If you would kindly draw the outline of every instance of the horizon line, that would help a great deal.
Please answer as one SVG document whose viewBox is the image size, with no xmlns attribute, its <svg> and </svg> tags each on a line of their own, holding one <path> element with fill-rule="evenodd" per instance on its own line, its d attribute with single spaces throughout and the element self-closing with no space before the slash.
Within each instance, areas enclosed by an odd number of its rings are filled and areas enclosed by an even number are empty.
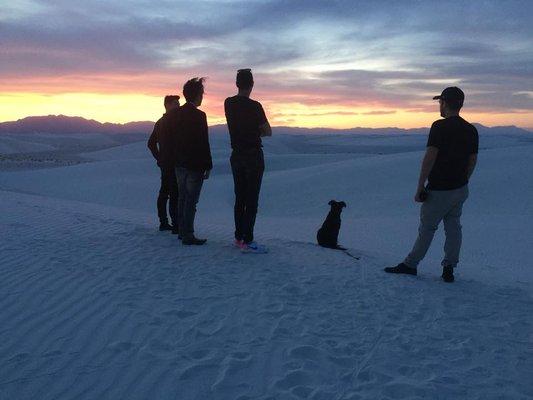
<svg viewBox="0 0 533 400">
<path fill-rule="evenodd" d="M 157 121 L 147 120 L 136 120 L 125 122 L 118 122 L 104 121 L 104 122 L 91 118 L 87 118 L 80 115 L 52 114 L 46 115 L 30 115 L 14 120 L 0 121 L 0 124 L 18 122 L 28 118 L 58 117 L 79 118 L 89 121 L 93 121 L 103 125 L 105 124 L 124 125 L 138 123 L 154 123 Z M 388 129 L 406 130 L 423 129 L 429 129 L 429 126 L 424 126 L 405 128 L 394 126 L 373 127 L 357 126 L 346 128 L 339 128 L 323 126 L 313 127 L 309 127 L 285 125 L 273 125 L 272 128 L 288 128 L 312 130 L 325 129 L 337 131 L 343 131 L 355 129 L 367 129 L 371 130 Z M 476 124 L 488 128 L 514 127 L 528 131 L 533 133 L 533 127 L 527 127 L 516 125 L 495 125 L 491 126 L 476 122 L 471 122 L 472 124 Z M 220 124 L 209 125 L 212 127 L 227 125 L 222 123 Z"/>
</svg>

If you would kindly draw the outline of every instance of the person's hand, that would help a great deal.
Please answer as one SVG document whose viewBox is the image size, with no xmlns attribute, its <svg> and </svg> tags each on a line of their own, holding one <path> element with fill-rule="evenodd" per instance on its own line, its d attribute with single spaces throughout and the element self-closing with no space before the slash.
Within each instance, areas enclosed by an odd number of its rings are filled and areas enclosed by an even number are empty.
<svg viewBox="0 0 533 400">
<path fill-rule="evenodd" d="M 427 194 L 424 187 L 418 187 L 414 197 L 415 202 L 424 202 L 426 198 Z"/>
<path fill-rule="evenodd" d="M 205 180 L 209 179 L 210 175 L 210 170 L 206 170 L 204 173 L 204 180 Z"/>
</svg>

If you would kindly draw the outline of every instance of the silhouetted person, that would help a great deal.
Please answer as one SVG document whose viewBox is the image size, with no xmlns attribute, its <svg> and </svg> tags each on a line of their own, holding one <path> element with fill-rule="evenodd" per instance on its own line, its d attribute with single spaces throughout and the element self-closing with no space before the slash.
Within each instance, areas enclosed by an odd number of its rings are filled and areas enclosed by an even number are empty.
<svg viewBox="0 0 533 400">
<path fill-rule="evenodd" d="M 418 237 L 411 251 L 402 263 L 394 267 L 385 268 L 386 272 L 416 275 L 418 263 L 425 257 L 440 222 L 444 220 L 444 226 L 446 238 L 444 248 L 444 258 L 441 264 L 443 268 L 442 277 L 445 282 L 454 282 L 453 272 L 458 263 L 462 239 L 462 228 L 460 220 L 463 205 L 469 195 L 468 182 L 475 168 L 478 150 L 478 134 L 476 128 L 458 115 L 464 101 L 464 93 L 458 87 L 447 87 L 440 96 L 435 96 L 434 100 L 439 100 L 441 116 L 445 119 L 438 120 L 433 123 L 429 134 L 426 153 L 423 160 L 415 197 L 415 202 L 422 202 Z M 429 183 L 425 189 L 426 179 Z"/>
<path fill-rule="evenodd" d="M 178 189 L 174 164 L 175 158 L 173 152 L 175 136 L 175 120 L 180 106 L 179 101 L 180 96 L 174 95 L 169 95 L 164 97 L 165 114 L 155 123 L 153 131 L 148 141 L 148 146 L 161 171 L 161 184 L 157 201 L 157 207 L 160 224 L 159 231 L 172 231 L 177 234 L 177 225 Z M 168 200 L 169 214 L 173 225 L 168 224 L 167 211 L 167 202 Z"/>
<path fill-rule="evenodd" d="M 226 99 L 224 104 L 226 118 L 231 140 L 232 152 L 230 160 L 234 182 L 235 198 L 234 212 L 235 228 L 235 245 L 244 251 L 257 252 L 265 252 L 266 248 L 257 244 L 254 240 L 254 228 L 258 206 L 258 202 L 262 179 L 265 168 L 261 137 L 273 135 L 262 105 L 258 102 L 249 98 L 254 84 L 253 76 L 250 69 L 242 69 L 237 71 L 236 82 L 238 89 L 238 95 Z"/>
<path fill-rule="evenodd" d="M 196 209 L 204 179 L 208 179 L 212 166 L 212 161 L 208 133 L 208 128 L 206 114 L 196 108 L 202 104 L 204 89 L 204 78 L 193 78 L 184 85 L 183 92 L 186 102 L 180 109 L 177 140 L 176 145 L 176 172 L 179 196 L 178 203 L 178 223 L 180 236 L 184 245 L 203 245 L 207 239 L 199 239 L 194 236 L 194 222 Z"/>
</svg>

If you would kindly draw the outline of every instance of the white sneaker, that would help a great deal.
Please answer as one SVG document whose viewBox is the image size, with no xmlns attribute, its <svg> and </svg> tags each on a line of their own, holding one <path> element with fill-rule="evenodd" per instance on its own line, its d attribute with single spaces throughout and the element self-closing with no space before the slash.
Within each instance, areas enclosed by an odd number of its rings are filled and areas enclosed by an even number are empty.
<svg viewBox="0 0 533 400">
<path fill-rule="evenodd" d="M 268 253 L 268 248 L 265 246 L 257 244 L 255 241 L 254 241 L 247 243 L 243 243 L 242 247 L 241 248 L 241 252 L 246 253 L 250 253 L 263 254 Z"/>
</svg>

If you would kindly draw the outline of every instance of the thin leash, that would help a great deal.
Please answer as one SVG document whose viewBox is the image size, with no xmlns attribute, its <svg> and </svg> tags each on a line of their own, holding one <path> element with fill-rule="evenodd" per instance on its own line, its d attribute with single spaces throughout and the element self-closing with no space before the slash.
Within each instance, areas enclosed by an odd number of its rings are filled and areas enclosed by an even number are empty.
<svg viewBox="0 0 533 400">
<path fill-rule="evenodd" d="M 360 257 L 358 256 L 356 256 L 348 251 L 349 250 L 346 249 L 342 250 L 345 254 L 352 258 L 357 259 L 355 260 L 360 260 Z"/>
</svg>

